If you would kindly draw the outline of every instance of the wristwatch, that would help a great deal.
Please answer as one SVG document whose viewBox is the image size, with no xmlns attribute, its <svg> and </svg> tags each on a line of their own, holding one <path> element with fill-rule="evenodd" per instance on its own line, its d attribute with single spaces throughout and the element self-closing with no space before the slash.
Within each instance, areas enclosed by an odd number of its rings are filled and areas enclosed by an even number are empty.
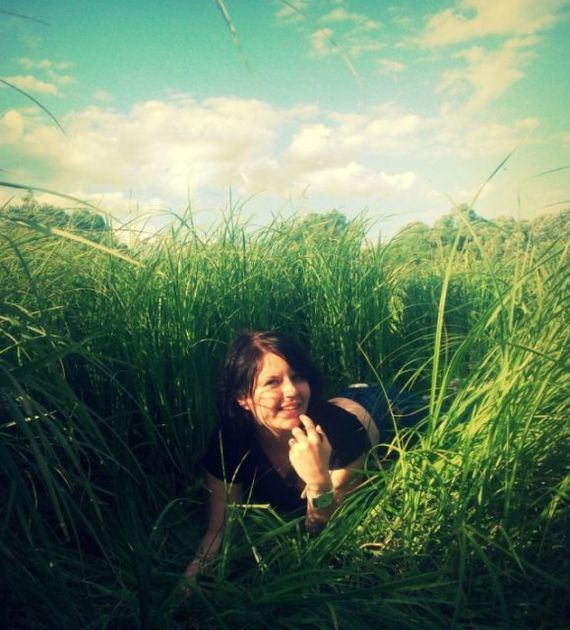
<svg viewBox="0 0 570 630">
<path fill-rule="evenodd" d="M 311 498 L 312 506 L 318 509 L 322 509 L 330 507 L 333 503 L 335 499 L 335 495 L 334 490 L 331 490 Z"/>
</svg>

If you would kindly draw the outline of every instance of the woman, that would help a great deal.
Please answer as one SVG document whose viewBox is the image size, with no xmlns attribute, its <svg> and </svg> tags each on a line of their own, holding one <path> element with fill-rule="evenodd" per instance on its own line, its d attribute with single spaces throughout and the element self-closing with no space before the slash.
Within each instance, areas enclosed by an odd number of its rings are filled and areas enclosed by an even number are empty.
<svg viewBox="0 0 570 630">
<path fill-rule="evenodd" d="M 209 512 L 208 527 L 195 557 L 185 572 L 186 577 L 194 577 L 218 552 L 224 531 L 227 504 L 252 499 L 259 503 L 267 503 L 282 511 L 304 509 L 306 516 L 306 529 L 314 534 L 322 529 L 343 498 L 359 482 L 367 451 L 381 439 L 386 442 L 386 429 L 394 424 L 391 408 L 377 386 L 358 385 L 350 387 L 328 402 L 321 399 L 321 379 L 305 352 L 289 338 L 275 331 L 246 331 L 237 336 L 226 357 L 221 384 L 221 421 L 213 434 L 203 461 L 206 472 L 206 485 L 209 492 Z"/>
</svg>

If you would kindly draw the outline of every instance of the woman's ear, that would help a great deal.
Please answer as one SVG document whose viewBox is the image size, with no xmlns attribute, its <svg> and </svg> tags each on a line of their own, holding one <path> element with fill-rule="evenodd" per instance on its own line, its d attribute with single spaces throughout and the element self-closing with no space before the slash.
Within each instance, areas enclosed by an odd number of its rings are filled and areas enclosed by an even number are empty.
<svg viewBox="0 0 570 630">
<path fill-rule="evenodd" d="M 250 411 L 251 409 L 247 398 L 243 397 L 239 397 L 241 398 L 236 399 L 236 401 L 241 408 L 247 411 Z"/>
</svg>

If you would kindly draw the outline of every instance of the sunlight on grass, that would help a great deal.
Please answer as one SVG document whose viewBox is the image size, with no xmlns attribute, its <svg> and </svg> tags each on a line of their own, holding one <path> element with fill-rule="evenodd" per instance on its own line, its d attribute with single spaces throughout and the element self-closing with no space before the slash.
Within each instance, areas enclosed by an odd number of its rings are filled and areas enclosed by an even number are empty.
<svg viewBox="0 0 570 630">
<path fill-rule="evenodd" d="M 296 218 L 251 231 L 231 212 L 208 236 L 194 232 L 191 219 L 131 248 L 30 221 L 4 221 L 1 243 L 0 470 L 3 485 L 1 527 L 3 626 L 102 627 L 119 625 L 149 627 L 376 627 L 380 619 L 387 627 L 555 627 L 562 619 L 567 596 L 568 448 L 568 260 L 564 240 L 539 247 L 530 243 L 512 257 L 492 261 L 485 253 L 469 256 L 455 246 L 417 267 L 402 266 L 389 247 L 365 242 L 366 221 L 360 218 L 338 233 L 300 229 Z M 324 533 L 307 538 L 300 519 L 288 519 L 263 505 L 235 506 L 220 557 L 186 600 L 180 598 L 179 577 L 197 545 L 205 520 L 198 462 L 216 417 L 215 382 L 229 340 L 244 326 L 282 329 L 307 344 L 324 373 L 328 393 L 351 381 L 402 382 L 424 398 L 427 417 L 418 427 L 401 431 L 390 444 L 369 454 L 364 484 L 341 506 Z"/>
</svg>

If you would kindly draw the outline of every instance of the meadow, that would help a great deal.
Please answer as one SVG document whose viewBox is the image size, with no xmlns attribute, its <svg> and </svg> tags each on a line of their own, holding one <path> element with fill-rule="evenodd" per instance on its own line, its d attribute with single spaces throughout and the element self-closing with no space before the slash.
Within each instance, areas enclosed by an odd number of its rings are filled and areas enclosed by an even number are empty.
<svg viewBox="0 0 570 630">
<path fill-rule="evenodd" d="M 124 245 L 42 225 L 32 219 L 1 219 L 0 244 L 0 557 L 0 625 L 4 628 L 508 628 L 560 628 L 568 623 L 570 444 L 568 426 L 568 234 L 536 245 L 531 238 L 509 255 L 490 257 L 467 221 L 463 232 L 473 243 L 468 251 L 461 247 L 459 230 L 451 243 L 414 258 L 397 256 L 397 244 L 368 243 L 366 218 L 356 219 L 339 231 L 289 218 L 253 230 L 232 210 L 206 235 L 195 229 L 190 214 L 151 239 Z M 199 460 L 216 417 L 216 378 L 229 340 L 244 327 L 278 328 L 303 341 L 324 373 L 327 393 L 356 380 L 401 385 L 423 396 L 426 418 L 417 428 L 396 434 L 387 459 L 371 451 L 363 485 L 347 499 L 318 537 L 306 537 L 300 519 L 287 519 L 263 505 L 235 505 L 221 555 L 188 596 L 181 597 L 180 578 L 197 545 L 206 521 Z"/>
</svg>

